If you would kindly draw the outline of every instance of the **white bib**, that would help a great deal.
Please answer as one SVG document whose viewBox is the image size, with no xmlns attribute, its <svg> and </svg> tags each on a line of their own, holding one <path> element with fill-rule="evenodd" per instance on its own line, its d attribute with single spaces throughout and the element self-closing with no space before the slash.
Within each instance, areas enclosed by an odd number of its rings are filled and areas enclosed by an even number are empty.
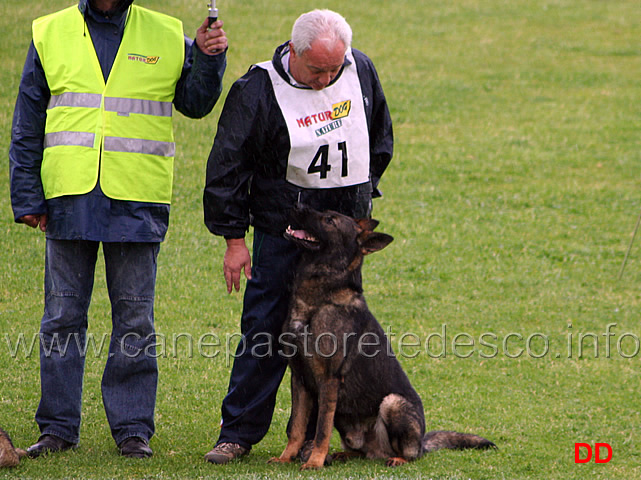
<svg viewBox="0 0 641 480">
<path fill-rule="evenodd" d="M 370 158 L 369 137 L 361 87 L 352 51 L 348 49 L 345 56 L 351 63 L 343 69 L 342 73 L 337 82 L 319 91 L 294 87 L 282 78 L 270 62 L 264 62 L 255 66 L 268 70 L 276 97 L 287 126 L 291 147 L 289 154 L 286 177 L 287 181 L 300 187 L 321 189 L 351 186 L 368 182 Z"/>
</svg>

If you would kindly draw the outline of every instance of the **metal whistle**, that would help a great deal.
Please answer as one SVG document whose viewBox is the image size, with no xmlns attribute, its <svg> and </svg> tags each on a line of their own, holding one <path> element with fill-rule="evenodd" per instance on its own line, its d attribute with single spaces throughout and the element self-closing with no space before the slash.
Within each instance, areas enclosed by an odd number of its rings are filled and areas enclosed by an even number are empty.
<svg viewBox="0 0 641 480">
<path fill-rule="evenodd" d="M 211 26 L 218 18 L 218 9 L 216 8 L 216 4 L 215 0 L 211 0 L 209 4 L 208 5 L 208 27 L 211 28 Z"/>
</svg>

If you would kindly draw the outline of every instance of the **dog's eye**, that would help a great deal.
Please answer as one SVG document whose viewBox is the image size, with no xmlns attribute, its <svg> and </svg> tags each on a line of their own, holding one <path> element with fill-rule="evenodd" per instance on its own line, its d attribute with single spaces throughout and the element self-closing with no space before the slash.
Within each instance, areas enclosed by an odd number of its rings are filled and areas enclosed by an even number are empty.
<svg viewBox="0 0 641 480">
<path fill-rule="evenodd" d="M 333 226 L 335 223 L 333 217 L 326 217 L 325 220 L 326 223 Z"/>
</svg>

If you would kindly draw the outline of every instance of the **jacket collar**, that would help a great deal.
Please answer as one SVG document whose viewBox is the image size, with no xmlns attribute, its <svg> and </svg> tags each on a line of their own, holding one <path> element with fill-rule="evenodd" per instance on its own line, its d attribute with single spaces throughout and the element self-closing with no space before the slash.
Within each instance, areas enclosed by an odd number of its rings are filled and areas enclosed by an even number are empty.
<svg viewBox="0 0 641 480">
<path fill-rule="evenodd" d="M 78 7 L 80 11 L 83 16 L 87 14 L 87 10 L 93 10 L 90 9 L 89 0 L 79 0 Z M 118 8 L 120 12 L 127 10 L 134 0 L 121 0 L 120 4 L 119 4 Z"/>
</svg>

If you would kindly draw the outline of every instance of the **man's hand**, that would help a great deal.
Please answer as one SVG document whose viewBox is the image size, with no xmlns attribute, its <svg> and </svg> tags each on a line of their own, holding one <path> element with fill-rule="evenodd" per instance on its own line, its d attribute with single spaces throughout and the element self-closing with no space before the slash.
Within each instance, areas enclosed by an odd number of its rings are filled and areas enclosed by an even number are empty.
<svg viewBox="0 0 641 480">
<path fill-rule="evenodd" d="M 223 24 L 222 20 L 218 20 L 208 27 L 208 20 L 207 18 L 199 28 L 198 28 L 196 36 L 196 42 L 201 51 L 208 55 L 216 55 L 222 53 L 227 49 L 228 45 L 226 34 L 222 28 Z"/>
<path fill-rule="evenodd" d="M 42 214 L 40 215 L 26 215 L 19 218 L 19 221 L 33 228 L 39 227 L 42 232 L 46 232 L 46 229 L 48 218 L 47 214 Z"/>
<path fill-rule="evenodd" d="M 251 258 L 244 239 L 227 239 L 227 248 L 224 257 L 224 263 L 223 267 L 224 275 L 227 286 L 228 293 L 232 293 L 232 286 L 238 292 L 240 288 L 240 278 L 241 270 L 243 270 L 246 278 L 251 280 Z"/>
</svg>

